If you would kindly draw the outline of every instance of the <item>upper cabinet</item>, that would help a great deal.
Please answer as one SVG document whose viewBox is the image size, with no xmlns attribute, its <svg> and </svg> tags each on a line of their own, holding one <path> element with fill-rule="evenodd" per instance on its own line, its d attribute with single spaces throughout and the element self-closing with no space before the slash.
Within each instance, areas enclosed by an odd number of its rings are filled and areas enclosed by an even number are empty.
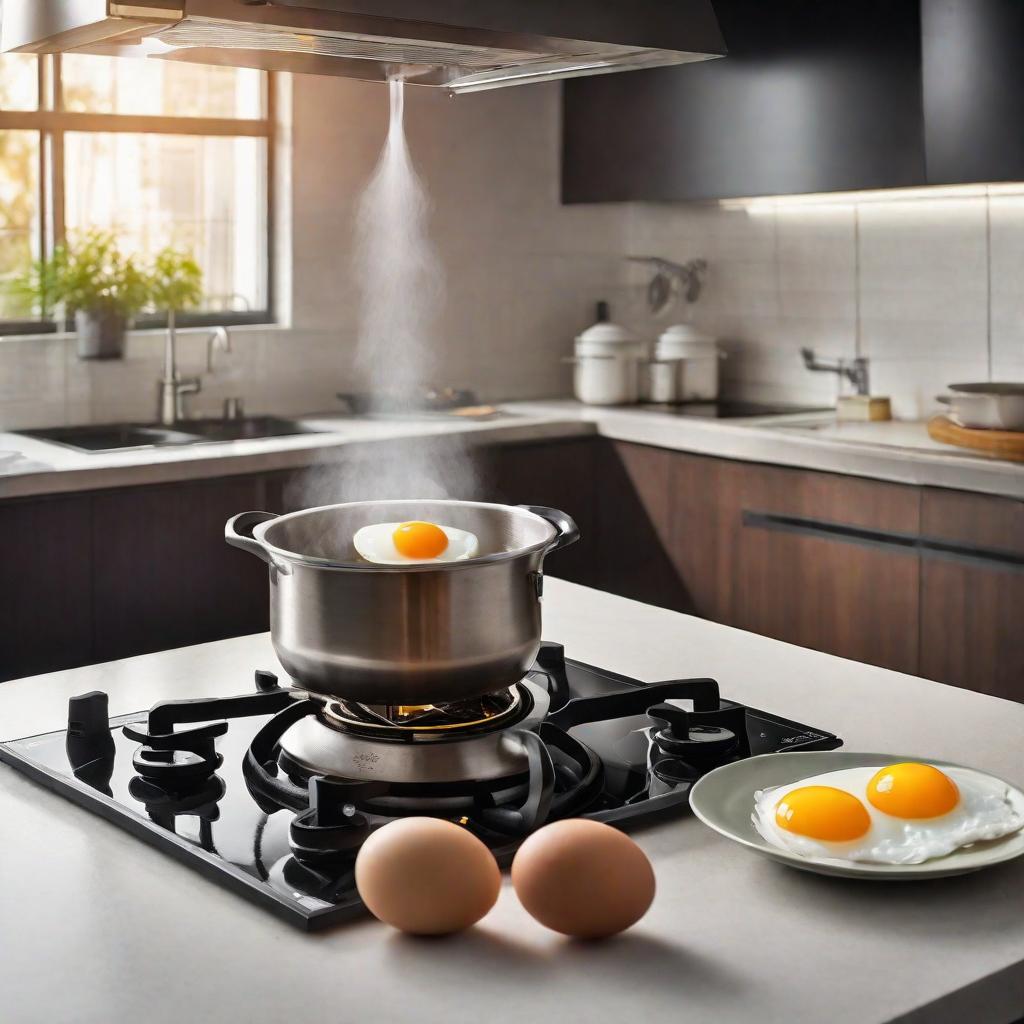
<svg viewBox="0 0 1024 1024">
<path fill-rule="evenodd" d="M 692 200 L 1024 179 L 1024 140 L 1016 117 L 1024 82 L 1024 4 L 1017 0 L 860 0 L 856 4 L 810 0 L 715 0 L 715 8 L 730 53 L 723 59 L 673 68 L 570 81 L 565 84 L 563 198 L 567 202 Z"/>
<path fill-rule="evenodd" d="M 922 0 L 923 86 L 928 183 L 936 184 L 1013 181 L 1024 181 L 1024 131 L 1020 130 L 1024 103 L 1024 4 L 1018 0 Z"/>
</svg>

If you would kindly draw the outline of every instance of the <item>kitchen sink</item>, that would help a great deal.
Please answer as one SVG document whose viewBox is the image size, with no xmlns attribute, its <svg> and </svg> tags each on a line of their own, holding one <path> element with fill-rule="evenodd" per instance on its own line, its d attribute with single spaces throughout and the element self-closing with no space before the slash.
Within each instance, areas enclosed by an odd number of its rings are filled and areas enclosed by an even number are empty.
<svg viewBox="0 0 1024 1024">
<path fill-rule="evenodd" d="M 103 453 L 150 448 L 178 446 L 239 440 L 281 437 L 322 432 L 303 426 L 300 422 L 269 416 L 254 416 L 230 420 L 216 419 L 185 421 L 171 428 L 154 425 L 124 424 L 59 427 L 19 431 L 21 435 L 56 444 L 83 452 Z"/>
<path fill-rule="evenodd" d="M 228 420 L 223 419 L 191 420 L 181 425 L 191 433 L 198 435 L 201 440 L 214 441 L 255 439 L 290 436 L 322 432 L 305 426 L 297 421 L 278 418 L 273 416 L 252 416 Z"/>
</svg>

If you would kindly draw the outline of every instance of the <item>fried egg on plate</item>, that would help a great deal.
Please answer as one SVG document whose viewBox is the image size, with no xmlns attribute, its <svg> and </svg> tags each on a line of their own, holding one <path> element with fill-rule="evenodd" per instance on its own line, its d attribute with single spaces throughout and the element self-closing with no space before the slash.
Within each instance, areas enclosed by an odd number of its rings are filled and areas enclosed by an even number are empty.
<svg viewBox="0 0 1024 1024">
<path fill-rule="evenodd" d="M 1024 817 L 1010 799 L 1006 783 L 972 770 L 952 768 L 942 770 L 924 763 L 903 763 L 892 765 L 843 769 L 756 792 L 752 822 L 759 833 L 769 844 L 803 856 L 892 864 L 915 864 L 943 856 L 971 843 L 1003 837 L 1024 828 Z"/>
<path fill-rule="evenodd" d="M 353 544 L 358 554 L 367 561 L 379 564 L 398 564 L 457 561 L 475 557 L 479 549 L 478 537 L 473 533 L 453 527 L 418 521 L 400 523 L 386 523 L 369 525 L 361 528 L 353 535 Z"/>
</svg>

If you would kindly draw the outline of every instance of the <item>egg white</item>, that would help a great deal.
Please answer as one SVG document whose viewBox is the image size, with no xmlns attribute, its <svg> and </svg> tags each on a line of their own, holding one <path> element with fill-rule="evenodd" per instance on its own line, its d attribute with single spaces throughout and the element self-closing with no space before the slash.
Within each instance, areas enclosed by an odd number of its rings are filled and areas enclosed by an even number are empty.
<svg viewBox="0 0 1024 1024">
<path fill-rule="evenodd" d="M 448 537 L 448 545 L 442 553 L 431 559 L 410 558 L 399 552 L 394 543 L 393 534 L 401 522 L 368 525 L 358 530 L 353 537 L 353 544 L 358 554 L 370 563 L 395 565 L 451 562 L 475 557 L 480 549 L 477 536 L 471 532 L 435 523 Z"/>
<path fill-rule="evenodd" d="M 868 801 L 867 793 L 869 781 L 884 764 L 829 772 L 785 785 L 756 792 L 752 821 L 759 834 L 771 845 L 804 856 L 892 864 L 915 864 L 947 855 L 957 849 L 979 841 L 997 839 L 1024 828 L 1024 818 L 1009 798 L 1008 786 L 1001 781 L 977 772 L 954 768 L 942 769 L 957 785 L 960 795 L 958 805 L 945 815 L 923 819 L 897 818 L 881 812 Z M 843 790 L 857 797 L 870 815 L 871 825 L 867 833 L 851 842 L 832 842 L 814 839 L 781 829 L 775 822 L 776 804 L 792 790 L 814 785 L 829 786 Z"/>
</svg>

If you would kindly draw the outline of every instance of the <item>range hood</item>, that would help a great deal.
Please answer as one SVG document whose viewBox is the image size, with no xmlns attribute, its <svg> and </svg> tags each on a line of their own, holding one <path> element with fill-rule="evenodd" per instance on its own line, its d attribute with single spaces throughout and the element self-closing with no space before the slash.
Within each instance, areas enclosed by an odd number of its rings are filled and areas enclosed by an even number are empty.
<svg viewBox="0 0 1024 1024">
<path fill-rule="evenodd" d="M 0 50 L 41 53 L 79 52 L 131 56 L 375 80 L 399 76 L 411 83 L 445 88 L 458 93 L 571 77 L 679 64 L 719 56 L 726 52 L 710 0 L 204 0 L 1 0 Z"/>
</svg>

